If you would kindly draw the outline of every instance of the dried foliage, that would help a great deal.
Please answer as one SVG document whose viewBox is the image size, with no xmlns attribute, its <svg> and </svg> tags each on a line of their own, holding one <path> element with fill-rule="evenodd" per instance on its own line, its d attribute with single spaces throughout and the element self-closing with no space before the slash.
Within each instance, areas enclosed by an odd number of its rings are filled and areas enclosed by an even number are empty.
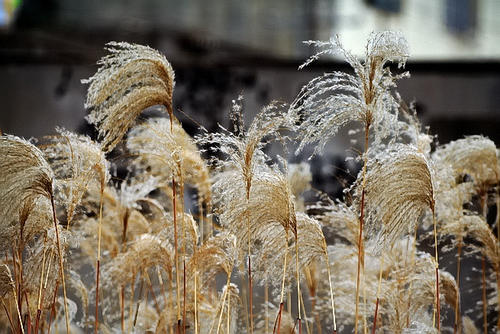
<svg viewBox="0 0 500 334">
<path fill-rule="evenodd" d="M 201 200 L 208 203 L 211 200 L 210 177 L 208 169 L 194 141 L 183 129 L 180 123 L 176 119 L 172 123 L 172 131 L 170 130 L 171 122 L 165 118 L 149 119 L 146 123 L 137 126 L 132 129 L 128 137 L 127 146 L 131 153 L 137 156 L 136 161 L 141 170 L 146 171 L 153 176 L 160 179 L 172 174 L 183 178 L 184 182 L 193 185 L 198 189 Z M 167 182 L 170 180 L 161 180 Z"/>
<path fill-rule="evenodd" d="M 38 148 L 17 136 L 0 136 L 0 254 L 0 298 L 3 307 L 0 330 L 31 333 L 60 331 L 64 326 L 73 332 L 202 333 L 302 333 L 362 331 L 376 333 L 436 333 L 453 325 L 457 332 L 477 333 L 479 329 L 469 316 L 481 318 L 485 332 L 500 328 L 500 292 L 499 205 L 499 154 L 494 142 L 481 136 L 472 136 L 439 146 L 431 153 L 432 137 L 396 93 L 396 80 L 408 74 L 393 74 L 387 65 L 391 61 L 403 66 L 408 56 L 408 44 L 399 32 L 371 33 L 362 61 L 343 48 L 338 37 L 326 42 L 307 42 L 321 49 L 301 67 L 326 54 L 342 54 L 355 73 L 330 72 L 307 83 L 290 106 L 275 102 L 259 111 L 247 128 L 243 122 L 242 97 L 232 102 L 232 131 L 223 128 L 191 138 L 172 114 L 174 72 L 164 56 L 149 47 L 113 42 L 106 46 L 110 54 L 99 61 L 100 69 L 88 81 L 88 119 L 99 131 L 100 143 L 59 128 L 56 136 L 44 137 Z M 308 144 L 315 144 L 314 153 L 321 153 L 331 136 L 350 122 L 361 123 L 365 130 L 365 150 L 358 158 L 364 165 L 355 182 L 345 181 L 344 198 L 335 200 L 313 188 L 311 169 L 307 163 L 288 164 L 269 143 L 287 144 L 295 137 L 299 152 Z M 165 106 L 171 118 L 152 118 L 136 125 L 135 120 L 144 109 L 157 104 Z M 457 275 L 448 273 L 449 266 L 438 267 L 439 253 L 457 249 Z M 460 279 L 460 258 L 481 259 L 482 269 Z M 129 133 L 124 148 L 111 163 L 105 156 Z M 434 224 L 435 251 L 429 254 L 430 221 Z M 197 188 L 197 198 L 187 197 L 189 187 Z M 128 171 L 124 179 L 117 179 L 116 169 Z M 454 318 L 440 317 L 448 308 Z M 286 157 L 290 144 L 279 148 Z M 466 297 L 478 303 L 465 303 Z"/>
<path fill-rule="evenodd" d="M 391 247 L 404 233 L 413 232 L 419 218 L 425 209 L 434 207 L 432 174 L 426 157 L 410 146 L 402 145 L 397 145 L 369 161 L 366 186 L 365 190 L 366 196 L 366 207 L 367 215 L 366 226 L 368 231 L 367 235 L 374 236 L 374 251 L 378 252 Z M 362 197 L 359 192 L 356 197 Z"/>
<path fill-rule="evenodd" d="M 172 96 L 175 83 L 174 72 L 170 64 L 163 55 L 157 51 L 146 46 L 126 43 L 109 42 L 106 49 L 111 54 L 104 57 L 97 63 L 101 66 L 94 76 L 81 82 L 89 84 L 85 106 L 90 112 L 87 120 L 96 126 L 103 141 L 102 146 L 109 152 L 121 139 L 140 113 L 145 109 L 154 105 L 164 105 L 172 118 L 173 116 Z"/>
<path fill-rule="evenodd" d="M 399 33 L 391 32 L 372 33 L 367 43 L 364 62 L 359 61 L 356 57 L 343 47 L 338 36 L 327 42 L 309 41 L 307 43 L 323 50 L 309 58 L 300 68 L 304 67 L 324 54 L 341 54 L 345 60 L 354 70 L 354 74 L 339 72 L 328 73 L 314 79 L 304 86 L 290 107 L 290 114 L 302 116 L 304 120 L 300 126 L 299 133 L 301 139 L 299 150 L 309 143 L 318 143 L 313 152 L 321 153 L 329 138 L 338 132 L 340 128 L 353 121 L 361 122 L 364 126 L 368 127 L 373 124 L 377 130 L 377 141 L 389 134 L 390 130 L 395 128 L 397 121 L 398 102 L 392 93 L 396 80 L 407 74 L 393 76 L 388 68 L 383 66 L 388 62 L 397 62 L 400 67 L 404 65 L 409 55 L 407 40 Z"/>
</svg>

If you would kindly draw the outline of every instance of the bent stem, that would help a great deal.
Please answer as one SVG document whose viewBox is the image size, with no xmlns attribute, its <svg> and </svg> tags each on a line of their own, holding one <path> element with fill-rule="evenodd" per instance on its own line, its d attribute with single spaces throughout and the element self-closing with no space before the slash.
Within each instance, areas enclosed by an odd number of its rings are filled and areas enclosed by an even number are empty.
<svg viewBox="0 0 500 334">
<path fill-rule="evenodd" d="M 63 263 L 62 254 L 59 235 L 57 224 L 56 214 L 55 207 L 54 198 L 52 194 L 51 195 L 51 202 L 53 214 L 53 221 L 55 229 L 58 254 L 59 259 L 60 273 L 62 281 L 63 293 L 64 300 L 65 320 L 67 333 L 69 333 L 70 332 L 69 327 L 69 318 L 68 311 L 67 298 L 65 280 Z"/>
</svg>

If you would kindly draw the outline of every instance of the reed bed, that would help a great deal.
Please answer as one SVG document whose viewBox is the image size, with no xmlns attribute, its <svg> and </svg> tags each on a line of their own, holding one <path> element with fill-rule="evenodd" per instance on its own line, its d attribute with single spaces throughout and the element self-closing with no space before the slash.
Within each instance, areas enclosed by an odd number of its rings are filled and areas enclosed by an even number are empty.
<svg viewBox="0 0 500 334">
<path fill-rule="evenodd" d="M 358 59 L 342 46 L 339 36 L 326 42 L 308 41 L 319 50 L 301 68 L 325 54 L 340 54 L 352 68 L 352 73 L 331 72 L 309 81 L 290 104 L 275 102 L 262 108 L 248 125 L 244 124 L 241 98 L 235 100 L 229 114 L 233 127 L 209 134 L 203 127 L 195 138 L 190 137 L 176 118 L 173 102 L 176 74 L 164 55 L 146 46 L 112 42 L 105 47 L 110 54 L 99 61 L 97 74 L 82 82 L 88 84 L 87 119 L 99 131 L 97 140 L 58 128 L 57 134 L 32 142 L 10 135 L 0 135 L 0 301 L 0 330 L 16 333 L 96 332 L 103 333 L 341 333 L 489 333 L 500 330 L 500 238 L 499 151 L 490 139 L 475 135 L 442 145 L 421 126 L 415 114 L 397 94 L 397 81 L 410 75 L 402 69 L 409 55 L 409 46 L 402 34 L 388 31 L 370 34 L 363 59 Z M 319 155 L 343 126 L 361 134 L 363 139 L 357 158 L 362 167 L 354 181 L 346 185 L 343 200 L 334 200 L 310 186 L 312 177 L 308 163 L 290 164 L 289 157 L 305 150 Z M 146 108 L 161 105 L 166 114 L 145 120 L 139 116 Z M 475 259 L 482 268 L 462 274 L 463 259 Z M 455 266 L 440 265 L 443 254 L 456 256 Z M 127 166 L 127 178 L 119 180 L 114 173 L 117 166 Z M 270 143 L 281 148 L 281 156 L 267 150 Z M 475 300 L 466 303 L 462 294 Z M 195 197 L 186 196 L 189 188 Z M 396 70 L 389 63 L 399 64 Z"/>
</svg>

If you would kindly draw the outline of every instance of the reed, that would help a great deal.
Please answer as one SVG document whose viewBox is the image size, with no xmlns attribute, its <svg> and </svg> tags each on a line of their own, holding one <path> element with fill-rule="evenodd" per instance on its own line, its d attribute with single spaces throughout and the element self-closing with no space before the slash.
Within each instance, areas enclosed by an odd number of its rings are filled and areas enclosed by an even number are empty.
<svg viewBox="0 0 500 334">
<path fill-rule="evenodd" d="M 466 315 L 480 315 L 484 332 L 500 327 L 500 317 L 492 310 L 500 306 L 499 194 L 499 155 L 495 143 L 483 136 L 469 136 L 431 149 L 432 135 L 423 130 L 413 110 L 398 96 L 396 82 L 409 74 L 387 65 L 391 62 L 403 66 L 409 55 L 407 42 L 399 32 L 378 32 L 370 34 L 362 60 L 344 48 L 338 35 L 327 42 L 311 41 L 306 43 L 319 49 L 301 68 L 325 54 L 340 54 L 352 68 L 351 73 L 331 72 L 309 81 L 289 105 L 277 101 L 265 106 L 245 125 L 242 98 L 236 98 L 228 114 L 233 126 L 209 133 L 204 127 L 192 138 L 173 114 L 175 77 L 172 67 L 161 52 L 142 45 L 110 42 L 95 75 L 88 79 L 87 120 L 97 128 L 98 141 L 58 128 L 55 135 L 42 138 L 37 145 L 12 135 L 0 135 L 0 294 L 2 305 L 0 328 L 16 333 L 49 333 L 55 330 L 78 331 L 219 334 L 246 333 L 338 333 L 352 331 L 403 333 L 444 332 L 450 321 L 441 316 L 445 310 L 454 313 L 454 332 L 477 333 L 474 321 Z M 360 170 L 354 181 L 346 180 L 343 199 L 335 200 L 311 186 L 313 178 L 308 162 L 289 164 L 289 150 L 321 155 L 335 134 L 343 127 L 360 128 L 361 144 L 350 149 L 359 153 Z M 439 266 L 439 254 L 457 248 L 455 277 Z M 481 297 L 477 305 L 460 303 L 465 292 L 464 281 L 478 282 L 473 293 Z M 464 278 L 462 260 L 474 257 L 481 261 L 481 271 Z M 139 118 L 144 109 L 158 105 L 165 111 L 164 117 Z M 122 181 L 110 176 L 117 167 L 127 167 L 128 174 Z M 418 243 L 431 235 L 434 244 L 432 253 Z M 185 196 L 193 188 L 196 197 Z"/>
</svg>

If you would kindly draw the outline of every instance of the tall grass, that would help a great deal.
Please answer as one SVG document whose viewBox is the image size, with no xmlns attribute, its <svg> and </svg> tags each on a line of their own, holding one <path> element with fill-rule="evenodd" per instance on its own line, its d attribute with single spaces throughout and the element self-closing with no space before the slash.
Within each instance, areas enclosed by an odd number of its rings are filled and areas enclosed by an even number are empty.
<svg viewBox="0 0 500 334">
<path fill-rule="evenodd" d="M 400 33 L 384 32 L 370 34 L 363 59 L 358 59 L 342 46 L 339 36 L 327 42 L 307 41 L 320 50 L 300 68 L 326 54 L 341 54 L 353 69 L 353 73 L 329 72 L 307 83 L 290 105 L 275 102 L 265 107 L 246 126 L 240 98 L 234 103 L 229 115 L 234 129 L 221 128 L 210 134 L 203 127 L 194 139 L 185 133 L 173 110 L 175 75 L 171 65 L 160 52 L 145 46 L 113 42 L 106 45 L 110 54 L 100 60 L 98 72 L 88 80 L 87 119 L 100 133 L 97 141 L 58 128 L 57 135 L 42 138 L 37 145 L 14 136 L 0 135 L 0 294 L 2 305 L 0 330 L 18 333 L 77 332 L 218 333 L 336 333 L 340 332 L 429 333 L 453 330 L 456 334 L 500 329 L 499 160 L 497 145 L 483 136 L 471 136 L 440 146 L 422 129 L 414 113 L 398 96 L 396 82 L 409 74 L 400 69 L 391 72 L 390 61 L 403 66 L 409 55 L 408 44 Z M 308 163 L 288 164 L 289 147 L 321 154 L 341 127 L 361 128 L 364 140 L 358 158 L 362 166 L 355 181 L 346 185 L 342 202 L 311 188 L 312 177 Z M 463 303 L 464 281 L 461 265 L 463 258 L 475 258 L 483 264 L 481 272 L 467 273 L 477 303 Z M 439 266 L 440 253 L 458 254 L 455 276 Z M 143 110 L 156 104 L 164 107 L 165 116 L 137 121 Z M 110 175 L 117 166 L 126 166 L 128 173 L 124 181 Z M 282 147 L 284 157 L 267 152 L 268 143 Z M 195 189 L 195 197 L 185 203 L 187 189 Z M 454 320 L 444 320 L 442 314 L 453 314 Z M 111 151 L 121 159 L 107 160 Z"/>
</svg>

